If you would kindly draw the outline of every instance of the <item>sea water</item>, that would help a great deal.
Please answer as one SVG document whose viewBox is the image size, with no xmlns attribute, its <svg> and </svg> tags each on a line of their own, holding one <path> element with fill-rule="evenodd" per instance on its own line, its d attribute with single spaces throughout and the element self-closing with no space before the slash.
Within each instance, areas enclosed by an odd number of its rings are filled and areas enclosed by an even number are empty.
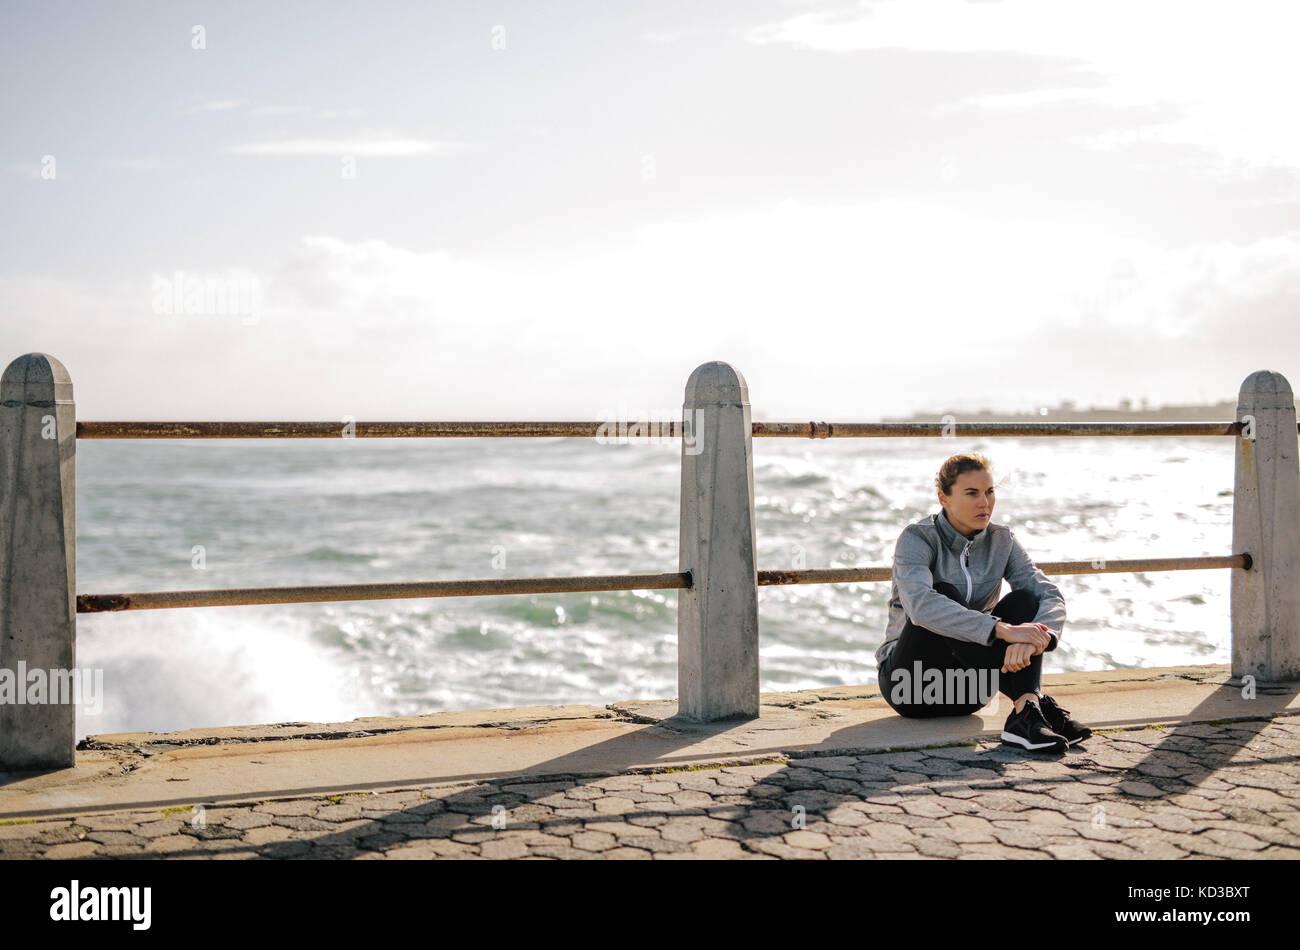
<svg viewBox="0 0 1300 950">
<path fill-rule="evenodd" d="M 680 444 L 600 444 L 591 439 L 80 440 L 77 450 L 78 594 L 677 571 Z M 133 611 L 78 616 L 77 666 L 103 669 L 103 712 L 78 715 L 78 735 L 413 713 L 676 696 L 676 590 L 413 599 Z M 939 509 L 932 479 L 944 457 L 959 451 L 981 451 L 993 461 L 997 500 L 993 521 L 1011 526 L 1034 561 L 1231 554 L 1233 440 L 1224 438 L 1117 438 L 753 440 L 759 569 L 888 566 L 902 527 Z M 1069 615 L 1059 648 L 1046 659 L 1045 672 L 1229 662 L 1229 570 L 1055 576 Z M 872 683 L 886 620 L 889 583 L 769 586 L 758 590 L 762 691 Z"/>
</svg>

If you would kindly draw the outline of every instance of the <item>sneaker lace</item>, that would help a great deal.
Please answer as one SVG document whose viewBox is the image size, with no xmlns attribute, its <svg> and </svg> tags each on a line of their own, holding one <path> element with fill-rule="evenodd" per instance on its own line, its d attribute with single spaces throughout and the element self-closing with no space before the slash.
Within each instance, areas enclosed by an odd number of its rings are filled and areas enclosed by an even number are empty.
<svg viewBox="0 0 1300 950">
<path fill-rule="evenodd" d="M 1039 708 L 1038 704 L 1030 701 L 1026 701 L 1023 715 L 1027 721 L 1031 723 L 1036 722 L 1050 729 L 1053 728 L 1046 718 L 1042 709 Z"/>
<path fill-rule="evenodd" d="M 1045 715 L 1049 709 L 1054 711 L 1056 720 L 1063 724 L 1070 719 L 1070 712 L 1059 705 L 1055 700 L 1045 695 L 1043 699 L 1044 704 L 1043 708 Z"/>
</svg>

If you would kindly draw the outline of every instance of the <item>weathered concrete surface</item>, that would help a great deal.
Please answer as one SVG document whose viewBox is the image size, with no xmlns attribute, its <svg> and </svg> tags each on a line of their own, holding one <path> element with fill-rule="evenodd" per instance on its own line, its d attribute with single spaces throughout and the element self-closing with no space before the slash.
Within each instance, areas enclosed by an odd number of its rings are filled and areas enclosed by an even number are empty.
<svg viewBox="0 0 1300 950">
<path fill-rule="evenodd" d="M 0 669 L 22 691 L 27 670 L 70 672 L 75 666 L 75 470 L 76 424 L 72 382 L 64 365 L 45 353 L 28 353 L 12 361 L 0 378 Z M 13 695 L 0 704 L 0 768 L 61 768 L 73 765 L 75 758 L 75 706 L 69 701 L 18 702 Z"/>
<path fill-rule="evenodd" d="M 678 593 L 678 694 L 681 717 L 707 722 L 760 715 L 759 636 L 751 408 L 745 378 L 727 363 L 716 361 L 700 365 L 690 376 L 686 388 L 682 418 L 692 429 L 693 443 L 682 442 L 679 571 L 692 573 L 693 584 Z"/>
<path fill-rule="evenodd" d="M 1261 691 L 1253 700 L 1226 686 L 1227 666 L 1045 676 L 1045 690 L 1100 733 L 1062 757 L 1039 757 L 997 744 L 1007 701 L 998 713 L 925 722 L 899 719 L 869 687 L 765 695 L 761 719 L 738 723 L 692 724 L 671 719 L 672 704 L 645 702 L 599 707 L 541 707 L 384 720 L 98 737 L 78 754 L 78 767 L 37 776 L 0 776 L 0 856 L 530 857 L 1300 857 L 1300 683 Z M 300 739 L 308 733 L 348 736 L 329 739 Z"/>
<path fill-rule="evenodd" d="M 1300 569 L 1300 534 L 1293 528 L 1300 519 L 1300 475 L 1295 398 L 1290 385 L 1281 373 L 1260 370 L 1247 377 L 1240 388 L 1236 419 L 1250 422 L 1251 438 L 1236 439 L 1232 551 L 1250 553 L 1254 562 L 1250 571 L 1231 570 L 1232 668 L 1235 676 L 1252 675 L 1258 680 L 1288 680 L 1300 677 L 1300 591 L 1293 580 Z"/>
</svg>

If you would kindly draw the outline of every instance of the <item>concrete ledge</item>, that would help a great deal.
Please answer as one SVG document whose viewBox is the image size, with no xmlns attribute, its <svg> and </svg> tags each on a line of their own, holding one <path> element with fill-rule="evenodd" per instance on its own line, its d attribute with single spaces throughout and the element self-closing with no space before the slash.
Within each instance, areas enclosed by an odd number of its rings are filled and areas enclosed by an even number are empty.
<svg viewBox="0 0 1300 950">
<path fill-rule="evenodd" d="M 889 708 L 874 686 L 763 694 L 759 718 L 712 723 L 679 720 L 674 702 L 649 700 L 616 703 L 607 708 L 579 705 L 472 711 L 403 718 L 369 718 L 334 724 L 299 723 L 89 737 L 78 752 L 76 767 L 43 773 L 0 773 L 0 819 L 143 807 L 162 807 L 482 781 L 520 776 L 603 776 L 629 772 L 678 770 L 695 766 L 787 761 L 792 758 L 995 742 L 1011 704 L 1004 697 L 975 715 L 924 720 L 902 719 Z M 1248 700 L 1229 681 L 1227 665 L 1048 675 L 1043 688 L 1096 731 L 1134 729 L 1178 723 L 1263 719 L 1300 714 L 1300 683 L 1272 684 Z"/>
<path fill-rule="evenodd" d="M 349 721 L 328 723 L 296 722 L 180 730 L 166 733 L 148 732 L 91 735 L 78 744 L 77 750 L 139 750 L 150 754 L 191 745 L 270 741 L 282 739 L 333 739 L 362 737 L 398 731 L 458 727 L 528 728 L 542 722 L 570 719 L 614 719 L 618 715 L 606 708 L 584 704 L 573 704 L 446 712 L 409 717 L 363 717 Z"/>
</svg>

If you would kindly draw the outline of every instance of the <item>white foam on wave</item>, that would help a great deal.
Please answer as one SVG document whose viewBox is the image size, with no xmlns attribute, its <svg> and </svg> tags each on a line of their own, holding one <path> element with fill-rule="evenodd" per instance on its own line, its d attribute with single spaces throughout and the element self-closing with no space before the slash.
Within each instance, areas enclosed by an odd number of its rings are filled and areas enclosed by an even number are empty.
<svg viewBox="0 0 1300 950">
<path fill-rule="evenodd" d="M 293 721 L 340 721 L 374 713 L 368 706 L 356 667 L 311 640 L 308 619 L 294 616 L 290 605 L 274 607 L 219 607 L 93 615 L 78 617 L 77 667 L 103 670 L 103 709 L 97 716 L 78 708 L 77 736 L 122 732 L 155 731 Z"/>
</svg>

